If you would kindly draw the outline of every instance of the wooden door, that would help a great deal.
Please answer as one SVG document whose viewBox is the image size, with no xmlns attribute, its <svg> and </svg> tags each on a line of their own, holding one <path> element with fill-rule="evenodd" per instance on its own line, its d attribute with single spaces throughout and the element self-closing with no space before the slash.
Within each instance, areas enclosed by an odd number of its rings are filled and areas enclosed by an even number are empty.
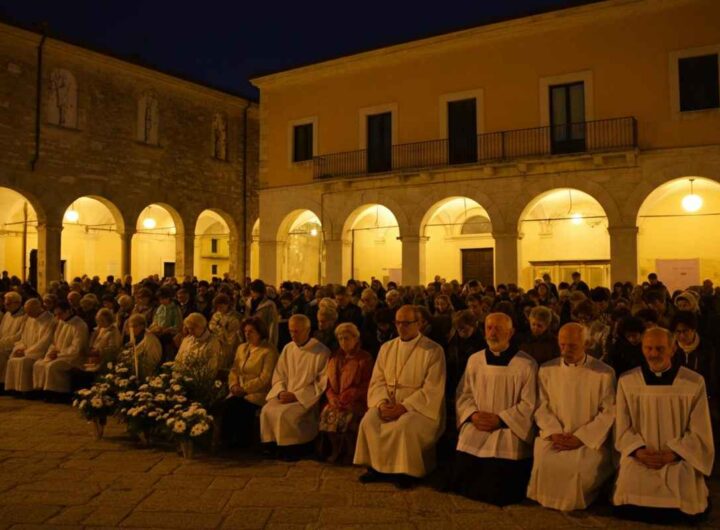
<svg viewBox="0 0 720 530">
<path fill-rule="evenodd" d="M 484 285 L 494 285 L 494 250 L 490 248 L 482 249 L 462 249 L 462 278 L 463 284 L 472 279 L 480 281 Z"/>
</svg>

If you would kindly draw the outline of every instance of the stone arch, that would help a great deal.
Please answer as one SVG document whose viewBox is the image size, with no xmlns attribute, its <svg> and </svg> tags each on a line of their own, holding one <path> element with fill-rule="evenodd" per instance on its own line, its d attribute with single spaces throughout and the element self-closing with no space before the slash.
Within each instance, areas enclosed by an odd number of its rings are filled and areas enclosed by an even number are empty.
<svg viewBox="0 0 720 530">
<path fill-rule="evenodd" d="M 488 195 L 478 190 L 477 183 L 456 183 L 459 185 L 446 187 L 441 190 L 434 189 L 421 197 L 416 203 L 416 209 L 420 216 L 420 220 L 419 227 L 422 228 L 427 222 L 428 216 L 432 214 L 433 210 L 440 206 L 446 201 L 451 200 L 457 197 L 465 197 L 475 202 L 483 208 L 491 222 L 494 230 L 501 232 L 505 232 L 505 221 L 503 213 L 494 200 Z"/>
<path fill-rule="evenodd" d="M 324 250 L 322 222 L 316 212 L 309 209 L 296 209 L 287 214 L 282 220 L 278 228 L 277 238 L 279 254 L 278 259 L 280 279 L 314 284 L 323 282 Z"/>
<path fill-rule="evenodd" d="M 398 278 L 402 269 L 402 248 L 400 227 L 395 212 L 382 203 L 371 203 L 358 206 L 344 219 L 342 237 L 343 244 L 342 263 L 342 278 L 353 278 L 369 282 L 372 277 L 377 278 L 385 283 L 389 280 Z M 372 219 L 375 215 L 374 228 Z"/>
<path fill-rule="evenodd" d="M 69 279 L 85 275 L 92 276 L 98 275 L 102 280 L 108 275 L 119 276 L 123 271 L 122 254 L 122 238 L 125 228 L 124 220 L 119 208 L 111 201 L 103 197 L 94 195 L 84 195 L 73 199 L 66 207 L 63 216 L 63 229 L 61 233 L 61 262 L 65 278 Z"/>
<path fill-rule="evenodd" d="M 400 237 L 407 235 L 413 235 L 417 233 L 411 222 L 411 217 L 408 213 L 407 206 L 402 203 L 392 196 L 392 190 L 386 190 L 386 195 L 380 190 L 366 190 L 348 195 L 339 195 L 333 196 L 334 209 L 326 208 L 325 214 L 333 221 L 333 236 L 340 239 L 347 230 L 348 222 L 353 215 L 369 205 L 376 204 L 382 205 L 390 211 L 397 221 Z"/>
<path fill-rule="evenodd" d="M 165 275 L 183 275 L 188 273 L 185 262 L 192 259 L 194 233 L 186 234 L 183 218 L 175 208 L 164 202 L 154 202 L 141 209 L 137 214 L 135 225 L 135 232 L 132 238 L 132 262 L 131 269 L 134 280 L 138 281 L 145 277 L 155 274 L 161 277 Z M 153 219 L 154 223 L 147 223 L 147 219 Z"/>
<path fill-rule="evenodd" d="M 486 220 L 492 225 L 491 216 L 483 206 L 471 198 L 462 196 L 450 196 L 436 202 L 425 212 L 420 225 L 420 236 L 423 240 L 421 251 L 425 253 L 424 262 L 424 277 L 419 278 L 422 283 L 429 283 L 437 275 L 449 280 L 456 279 L 460 281 L 471 279 L 478 279 L 485 285 L 494 283 L 494 263 L 493 256 L 495 243 L 492 233 L 494 227 L 484 234 L 479 233 L 462 235 L 462 228 L 472 215 Z M 465 271 L 463 263 L 463 255 L 468 252 L 474 253 L 474 259 L 468 261 Z"/>
<path fill-rule="evenodd" d="M 518 220 L 518 231 L 520 235 L 518 264 L 520 271 L 520 283 L 527 288 L 532 287 L 535 279 L 548 272 L 555 282 L 568 281 L 572 272 L 576 270 L 582 274 L 586 282 L 592 286 L 601 285 L 610 286 L 610 237 L 608 231 L 609 217 L 602 204 L 592 195 L 573 187 L 562 187 L 544 191 L 529 201 Z"/>
<path fill-rule="evenodd" d="M 236 278 L 238 265 L 238 233 L 235 221 L 227 212 L 217 208 L 208 208 L 199 213 L 196 218 L 194 233 L 194 274 L 200 279 L 209 279 L 213 276 L 222 277 L 226 271 L 232 278 Z"/>
<path fill-rule="evenodd" d="M 637 212 L 636 224 L 638 229 L 637 248 L 639 280 L 644 280 L 650 272 L 656 272 L 670 290 L 685 289 L 692 285 L 700 285 L 703 280 L 709 279 L 716 284 L 720 282 L 720 182 L 715 179 L 692 176 L 665 181 L 648 194 Z M 697 209 L 687 209 L 682 200 L 690 194 L 690 182 L 693 178 L 693 194 L 703 201 Z"/>
</svg>

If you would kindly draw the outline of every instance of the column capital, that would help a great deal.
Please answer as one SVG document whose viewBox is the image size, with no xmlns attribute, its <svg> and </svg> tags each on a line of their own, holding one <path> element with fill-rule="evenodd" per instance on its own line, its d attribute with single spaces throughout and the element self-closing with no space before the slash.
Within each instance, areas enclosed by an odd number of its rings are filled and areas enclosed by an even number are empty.
<svg viewBox="0 0 720 530">
<path fill-rule="evenodd" d="M 518 231 L 511 231 L 509 232 L 492 232 L 492 235 L 494 239 L 519 239 L 520 235 Z"/>
<path fill-rule="evenodd" d="M 64 229 L 63 224 L 54 224 L 46 222 L 38 222 L 37 227 L 38 230 L 44 230 L 48 232 L 56 232 L 60 233 Z"/>
<path fill-rule="evenodd" d="M 407 235 L 403 236 L 398 236 L 397 239 L 404 243 L 424 243 L 429 240 L 429 236 L 420 236 Z"/>
<path fill-rule="evenodd" d="M 630 235 L 638 233 L 639 228 L 634 225 L 611 225 L 607 227 L 607 229 L 609 234 L 611 235 L 618 234 L 616 235 L 626 234 Z"/>
</svg>

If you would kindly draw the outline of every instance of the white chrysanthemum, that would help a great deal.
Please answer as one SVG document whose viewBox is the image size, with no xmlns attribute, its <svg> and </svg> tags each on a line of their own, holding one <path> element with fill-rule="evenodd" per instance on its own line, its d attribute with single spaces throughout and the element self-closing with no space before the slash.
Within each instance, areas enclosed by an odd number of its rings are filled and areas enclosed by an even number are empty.
<svg viewBox="0 0 720 530">
<path fill-rule="evenodd" d="M 91 399 L 91 406 L 94 408 L 101 408 L 103 407 L 103 403 L 102 398 L 101 398 L 97 396 Z"/>
<path fill-rule="evenodd" d="M 112 370 L 113 368 L 113 364 L 112 362 L 108 362 L 107 364 L 107 368 L 108 370 Z"/>
<path fill-rule="evenodd" d="M 154 411 L 148 413 L 148 417 L 153 418 L 157 417 L 158 415 L 158 413 Z"/>
<path fill-rule="evenodd" d="M 72 404 L 73 407 L 76 408 L 77 408 L 79 404 L 79 400 L 75 399 Z"/>
<path fill-rule="evenodd" d="M 176 419 L 171 417 L 166 420 L 166 426 L 169 427 L 173 427 L 171 426 L 175 423 Z"/>
<path fill-rule="evenodd" d="M 178 392 L 179 392 L 182 390 L 182 386 L 178 384 L 173 384 L 171 387 L 173 391 Z"/>
<path fill-rule="evenodd" d="M 126 388 L 128 385 L 129 384 L 128 380 L 124 379 L 122 379 L 117 382 L 119 388 Z"/>
<path fill-rule="evenodd" d="M 215 387 L 218 388 L 222 387 L 222 381 L 218 380 L 216 380 L 215 383 Z"/>
<path fill-rule="evenodd" d="M 208 431 L 209 427 L 210 426 L 206 423 L 202 422 L 197 424 L 192 427 L 190 435 L 193 437 L 196 437 L 201 435 Z"/>
<path fill-rule="evenodd" d="M 181 420 L 177 420 L 174 424 L 173 428 L 173 432 L 179 434 L 181 434 L 185 432 L 186 428 L 187 427 L 185 422 Z"/>
<path fill-rule="evenodd" d="M 161 393 L 160 393 L 155 396 L 155 400 L 158 401 L 166 401 L 166 397 L 165 394 Z"/>
</svg>

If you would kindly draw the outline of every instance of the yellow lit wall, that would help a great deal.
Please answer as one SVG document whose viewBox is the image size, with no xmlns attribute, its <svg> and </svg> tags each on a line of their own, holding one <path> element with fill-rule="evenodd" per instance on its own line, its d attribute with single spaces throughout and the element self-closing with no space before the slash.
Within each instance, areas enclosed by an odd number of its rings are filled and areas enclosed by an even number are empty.
<svg viewBox="0 0 720 530">
<path fill-rule="evenodd" d="M 24 220 L 23 213 L 23 205 L 26 201 L 20 194 L 5 188 L 0 188 L 0 271 L 7 270 L 10 276 L 16 276 L 22 279 L 22 238 L 23 224 L 17 224 Z M 37 216 L 32 207 L 28 203 L 28 230 L 26 260 L 27 272 L 29 272 L 30 260 L 30 251 L 37 248 L 37 233 L 36 226 Z"/>
<path fill-rule="evenodd" d="M 285 241 L 283 248 L 283 280 L 297 281 L 314 285 L 322 281 L 322 272 L 319 268 L 322 261 L 322 242 L 323 234 L 319 220 L 316 215 L 309 211 L 304 211 L 298 215 L 295 221 L 291 223 L 288 233 L 284 235 Z M 316 233 L 310 231 L 314 229 Z"/>
<path fill-rule="evenodd" d="M 132 274 L 136 282 L 150 275 L 156 274 L 162 277 L 164 262 L 176 262 L 176 226 L 169 212 L 163 207 L 153 204 L 151 208 L 146 208 L 139 216 L 135 234 L 132 241 Z M 149 229 L 144 227 L 143 222 L 148 217 L 152 217 L 156 222 L 156 229 Z"/>
<path fill-rule="evenodd" d="M 699 0 L 692 2 L 606 2 L 508 22 L 388 48 L 254 80 L 262 93 L 263 142 L 260 152 L 265 164 L 261 180 L 263 185 L 278 186 L 312 181 L 311 166 L 290 164 L 290 123 L 305 118 L 315 118 L 318 129 L 318 155 L 356 150 L 362 148 L 360 109 L 392 104 L 396 107 L 397 136 L 392 143 L 405 143 L 443 138 L 440 109 L 440 95 L 483 89 L 484 95 L 481 129 L 487 132 L 543 126 L 542 116 L 547 114 L 548 96 L 540 91 L 540 78 L 591 71 L 593 95 L 586 106 L 587 120 L 634 116 L 638 118 L 640 147 L 644 149 L 720 144 L 720 115 L 711 113 L 688 120 L 675 120 L 671 108 L 670 52 L 720 43 L 720 25 L 709 22 L 720 20 L 720 1 Z"/>
<path fill-rule="evenodd" d="M 356 218 L 349 228 L 354 230 L 354 237 L 349 230 L 345 238 L 353 249 L 353 258 L 348 252 L 347 259 L 348 266 L 352 262 L 352 277 L 357 280 L 370 282 L 373 277 L 379 279 L 385 283 L 390 280 L 397 280 L 402 267 L 402 245 L 398 239 L 399 231 L 396 219 L 389 209 L 380 205 L 371 205 L 358 213 Z"/>
<path fill-rule="evenodd" d="M 224 273 L 229 272 L 229 229 L 225 221 L 213 211 L 207 210 L 200 215 L 196 224 L 195 233 L 196 234 L 194 255 L 195 275 L 200 279 L 210 280 L 213 276 L 222 277 Z M 212 252 L 212 239 L 217 240 L 217 252 Z M 213 264 L 217 266 L 217 270 L 213 275 L 212 268 Z"/>
</svg>

